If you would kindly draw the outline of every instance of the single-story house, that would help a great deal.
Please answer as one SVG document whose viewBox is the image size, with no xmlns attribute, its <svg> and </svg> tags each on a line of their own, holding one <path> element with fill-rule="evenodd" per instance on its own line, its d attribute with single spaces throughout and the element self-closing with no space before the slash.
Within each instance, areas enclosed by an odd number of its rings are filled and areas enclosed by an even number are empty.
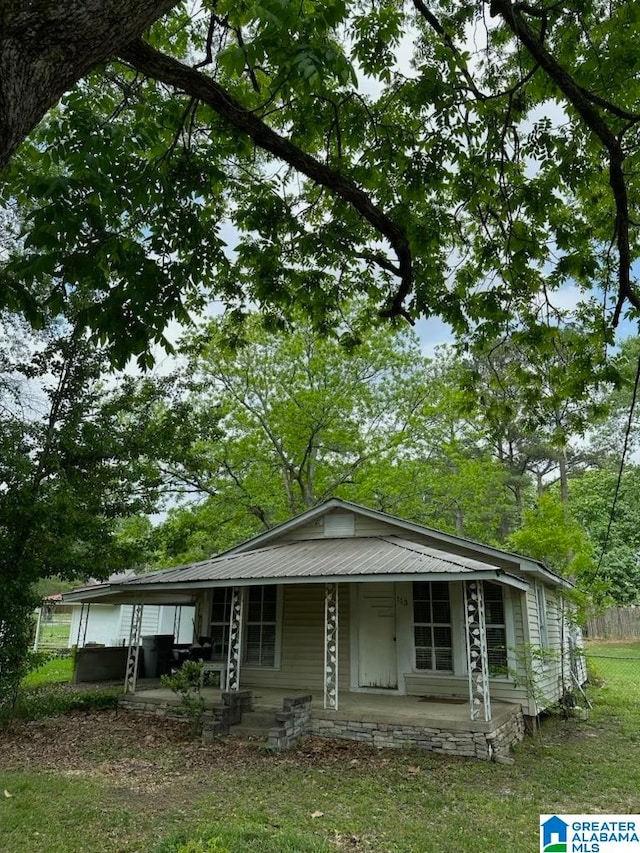
<svg viewBox="0 0 640 853">
<path fill-rule="evenodd" d="M 228 693 L 249 690 L 259 694 L 280 690 L 281 696 L 310 695 L 315 698 L 306 730 L 329 736 L 351 737 L 384 745 L 403 745 L 489 757 L 523 737 L 525 718 L 534 719 L 585 678 L 579 634 L 571 620 L 566 595 L 573 585 L 536 561 L 338 499 L 332 499 L 212 559 L 110 583 L 92 591 L 78 590 L 64 596 L 69 601 L 133 605 L 134 611 L 127 690 L 136 693 L 135 665 L 143 608 L 153 604 L 194 605 L 196 612 L 194 637 L 207 636 L 211 645 L 211 666 L 219 669 Z"/>
</svg>

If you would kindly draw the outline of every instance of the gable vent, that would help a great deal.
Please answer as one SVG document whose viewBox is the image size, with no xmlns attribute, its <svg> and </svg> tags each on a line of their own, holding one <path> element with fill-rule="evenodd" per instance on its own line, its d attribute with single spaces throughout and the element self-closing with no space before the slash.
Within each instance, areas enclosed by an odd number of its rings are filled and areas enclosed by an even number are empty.
<svg viewBox="0 0 640 853">
<path fill-rule="evenodd" d="M 351 537 L 355 536 L 355 517 L 353 513 L 332 513 L 324 517 L 324 537 Z"/>
</svg>

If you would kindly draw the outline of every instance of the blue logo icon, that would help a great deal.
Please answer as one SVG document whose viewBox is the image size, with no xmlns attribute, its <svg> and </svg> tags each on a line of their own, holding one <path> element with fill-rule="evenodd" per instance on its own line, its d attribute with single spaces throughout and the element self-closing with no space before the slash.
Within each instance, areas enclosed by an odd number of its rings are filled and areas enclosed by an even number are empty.
<svg viewBox="0 0 640 853">
<path fill-rule="evenodd" d="M 541 825 L 542 833 L 542 849 L 543 853 L 567 853 L 567 836 L 568 824 L 557 816 L 553 816 L 546 821 Z"/>
</svg>

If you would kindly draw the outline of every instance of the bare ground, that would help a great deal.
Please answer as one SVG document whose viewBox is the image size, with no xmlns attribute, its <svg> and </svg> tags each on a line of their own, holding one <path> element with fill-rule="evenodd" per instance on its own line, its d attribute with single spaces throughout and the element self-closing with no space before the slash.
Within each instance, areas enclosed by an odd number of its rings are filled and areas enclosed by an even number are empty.
<svg viewBox="0 0 640 853">
<path fill-rule="evenodd" d="M 364 745 L 308 738 L 294 751 L 276 754 L 263 750 L 260 740 L 227 738 L 204 744 L 192 737 L 187 723 L 114 710 L 108 711 L 74 712 L 68 715 L 13 725 L 10 729 L 0 732 L 0 768 L 7 770 L 38 770 L 68 776 L 101 779 L 123 790 L 138 794 L 156 794 L 170 787 L 174 803 L 176 792 L 187 802 L 217 768 L 225 771 L 290 765 L 298 768 L 333 769 L 340 765 L 358 766 L 372 771 L 386 769 L 393 763 L 409 775 L 416 772 L 408 757 L 385 754 Z"/>
</svg>

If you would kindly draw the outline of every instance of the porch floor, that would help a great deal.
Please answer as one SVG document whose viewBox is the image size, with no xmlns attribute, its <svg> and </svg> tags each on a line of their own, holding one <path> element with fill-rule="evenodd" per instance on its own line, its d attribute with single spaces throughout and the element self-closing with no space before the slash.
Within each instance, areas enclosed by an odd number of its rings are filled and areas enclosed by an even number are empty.
<svg viewBox="0 0 640 853">
<path fill-rule="evenodd" d="M 451 731 L 491 732 L 510 719 L 519 706 L 509 703 L 495 701 L 491 703 L 492 719 L 487 722 L 483 720 L 471 721 L 468 701 L 433 699 L 422 697 L 342 691 L 339 695 L 339 709 L 335 711 L 323 709 L 323 695 L 311 690 L 255 687 L 243 684 L 242 688 L 253 692 L 253 710 L 264 713 L 281 711 L 284 697 L 298 696 L 310 693 L 313 697 L 312 714 L 315 719 L 340 720 L 375 723 L 394 723 L 407 726 L 445 725 Z M 135 694 L 127 694 L 127 702 L 163 706 L 180 704 L 180 700 L 171 690 L 159 686 L 159 681 L 140 680 Z M 212 708 L 221 702 L 221 690 L 206 686 L 202 691 L 206 708 Z"/>
</svg>

